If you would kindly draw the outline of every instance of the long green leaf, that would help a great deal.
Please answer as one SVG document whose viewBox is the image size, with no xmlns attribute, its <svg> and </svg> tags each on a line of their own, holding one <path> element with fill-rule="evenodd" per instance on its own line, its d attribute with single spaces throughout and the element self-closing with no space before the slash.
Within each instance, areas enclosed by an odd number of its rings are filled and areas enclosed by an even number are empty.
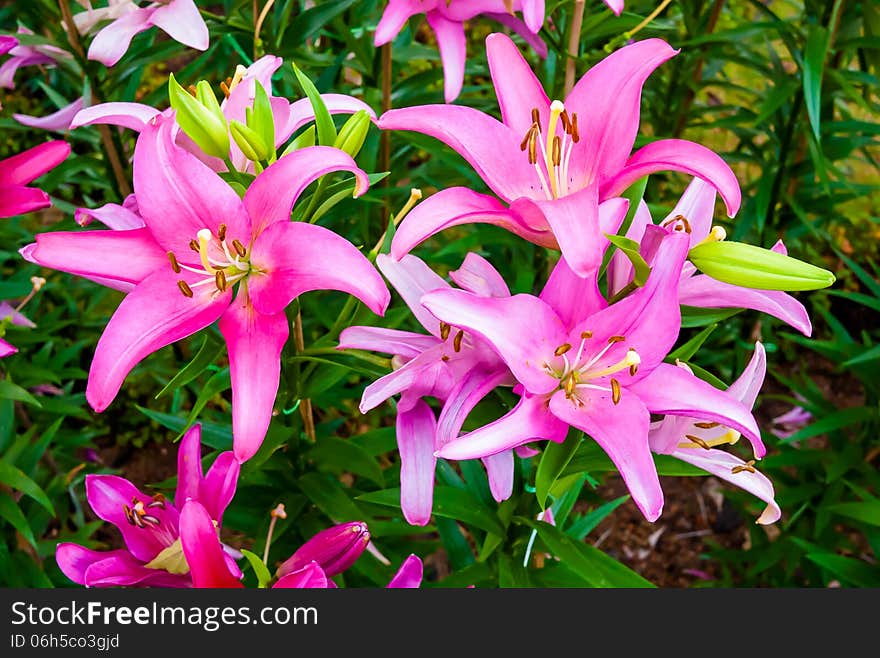
<svg viewBox="0 0 880 658">
<path fill-rule="evenodd" d="M 820 142 L 820 121 L 821 91 L 824 67 L 829 41 L 827 30 L 822 26 L 814 26 L 810 31 L 805 46 L 803 68 L 803 84 L 804 96 L 808 117 L 816 140 Z"/>
<path fill-rule="evenodd" d="M 10 523 L 30 544 L 36 548 L 37 544 L 32 531 L 23 513 L 14 500 L 7 494 L 0 492 L 0 516 Z"/>
<path fill-rule="evenodd" d="M 581 431 L 572 431 L 563 443 L 548 442 L 541 456 L 536 475 L 535 482 L 537 500 L 542 509 L 546 509 L 546 500 L 551 488 L 576 452 L 582 440 Z"/>
<path fill-rule="evenodd" d="M 12 465 L 4 461 L 0 460 L 0 482 L 22 492 L 32 498 L 47 510 L 50 514 L 55 515 L 55 510 L 50 500 L 44 491 L 35 482 L 19 469 Z"/>
</svg>

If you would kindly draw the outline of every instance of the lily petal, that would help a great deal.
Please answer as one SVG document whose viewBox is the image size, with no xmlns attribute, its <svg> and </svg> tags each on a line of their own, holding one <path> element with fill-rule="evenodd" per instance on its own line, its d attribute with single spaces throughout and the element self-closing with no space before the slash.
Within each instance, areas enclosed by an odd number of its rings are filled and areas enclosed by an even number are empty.
<svg viewBox="0 0 880 658">
<path fill-rule="evenodd" d="M 125 550 L 107 551 L 96 551 L 71 543 L 60 543 L 56 550 L 56 560 L 63 573 L 74 582 L 89 587 L 132 586 L 172 587 L 181 588 L 190 586 L 188 576 L 171 574 L 163 570 L 151 569 L 146 567 Z"/>
<path fill-rule="evenodd" d="M 261 313 L 272 314 L 282 311 L 293 299 L 303 293 L 316 290 L 337 290 L 352 294 L 378 315 L 383 315 L 390 301 L 390 294 L 381 276 L 363 254 L 351 243 L 326 228 L 302 222 L 275 222 L 257 237 L 252 249 L 251 264 L 257 270 L 248 278 L 248 290 L 254 307 Z"/>
<path fill-rule="evenodd" d="M 209 41 L 208 29 L 200 13 L 193 0 L 172 0 L 166 4 L 159 5 L 152 13 L 150 17 L 150 23 L 160 28 L 174 40 L 197 50 L 205 51 L 208 47 Z"/>
<path fill-rule="evenodd" d="M 97 208 L 77 208 L 74 217 L 76 222 L 81 226 L 88 226 L 94 218 L 101 222 L 108 228 L 118 231 L 145 228 L 144 220 L 129 208 L 119 204 L 109 203 Z M 151 236 L 151 240 L 155 245 L 157 250 L 162 250 Z"/>
<path fill-rule="evenodd" d="M 159 110 L 147 105 L 131 102 L 109 102 L 94 105 L 79 111 L 73 118 L 70 125 L 71 129 L 94 124 L 106 124 L 119 126 L 140 132 L 144 129 L 149 121 L 160 114 Z"/>
<path fill-rule="evenodd" d="M 696 275 L 683 280 L 680 287 L 680 303 L 684 305 L 707 308 L 746 308 L 766 313 L 785 322 L 807 336 L 812 334 L 812 325 L 806 308 L 790 294 L 780 291 L 752 289 L 722 282 L 705 275 Z"/>
<path fill-rule="evenodd" d="M 613 177 L 604 182 L 600 189 L 600 198 L 616 197 L 637 180 L 649 174 L 660 171 L 678 171 L 703 179 L 716 189 L 725 203 L 728 215 L 732 217 L 738 212 L 741 202 L 741 191 L 735 175 L 725 161 L 719 156 L 704 146 L 686 140 L 668 139 L 653 142 L 636 151 L 616 173 Z"/>
<path fill-rule="evenodd" d="M 409 18 L 424 11 L 423 3 L 419 0 L 389 0 L 374 34 L 374 46 L 382 46 L 395 38 Z"/>
<path fill-rule="evenodd" d="M 406 331 L 367 326 L 354 326 L 347 328 L 341 332 L 337 349 L 359 349 L 382 352 L 393 355 L 397 355 L 410 359 L 414 358 L 426 350 L 438 345 L 438 339 L 433 336 Z"/>
<path fill-rule="evenodd" d="M 284 576 L 278 579 L 272 588 L 322 588 L 329 588 L 328 579 L 324 571 L 317 562 L 313 561 L 300 569 Z"/>
<path fill-rule="evenodd" d="M 405 255 L 398 260 L 383 254 L 379 254 L 376 259 L 376 265 L 398 293 L 416 318 L 425 329 L 435 337 L 440 337 L 440 328 L 438 320 L 421 305 L 421 298 L 425 293 L 440 289 L 449 289 L 450 285 L 441 277 L 434 272 L 423 260 L 411 255 Z"/>
<path fill-rule="evenodd" d="M 450 278 L 461 288 L 482 296 L 493 297 L 510 297 L 510 290 L 500 273 L 483 257 L 473 252 L 468 252 L 459 269 L 449 272 Z"/>
<path fill-rule="evenodd" d="M 690 246 L 693 247 L 706 238 L 710 233 L 714 211 L 716 196 L 715 187 L 700 178 L 695 177 L 685 190 L 675 207 L 664 220 L 661 224 L 662 225 L 678 216 L 682 216 L 686 218 L 690 227 Z"/>
<path fill-rule="evenodd" d="M 652 413 L 684 416 L 722 424 L 741 433 L 751 441 L 757 459 L 763 457 L 766 452 L 757 424 L 749 409 L 733 397 L 691 374 L 684 369 L 665 363 L 657 366 L 651 374 L 639 381 L 629 385 L 628 389 L 637 395 Z"/>
<path fill-rule="evenodd" d="M 359 408 L 362 414 L 374 408 L 392 396 L 408 390 L 416 398 L 420 396 L 435 395 L 435 397 L 444 397 L 452 385 L 452 376 L 447 366 L 441 359 L 443 346 L 441 345 L 421 354 L 397 369 L 373 382 L 364 389 Z M 399 414 L 401 405 L 398 405 Z"/>
<path fill-rule="evenodd" d="M 112 67 L 121 59 L 128 49 L 132 40 L 135 36 L 151 27 L 150 19 L 153 12 L 147 8 L 144 8 L 129 12 L 114 20 L 96 34 L 91 43 L 88 52 L 87 59 L 98 61 L 108 67 Z"/>
<path fill-rule="evenodd" d="M 81 109 L 83 105 L 83 97 L 80 98 L 54 112 L 46 116 L 38 117 L 22 114 L 13 114 L 13 118 L 23 125 L 44 130 L 52 131 L 65 132 L 71 128 L 71 122 L 73 118 Z"/>
<path fill-rule="evenodd" d="M 436 459 L 434 455 L 436 422 L 434 413 L 424 401 L 419 400 L 407 411 L 398 411 L 396 422 L 397 443 L 400 454 L 400 463 L 401 508 L 405 519 L 412 525 L 425 526 L 430 520 L 432 509 Z"/>
<path fill-rule="evenodd" d="M 308 97 L 290 103 L 288 117 L 285 125 L 279 128 L 276 125 L 276 139 L 284 141 L 297 130 L 303 126 L 315 120 L 314 111 Z M 376 113 L 370 106 L 360 99 L 344 94 L 327 93 L 320 96 L 330 114 L 353 114 L 361 110 L 366 111 L 374 122 L 377 118 Z"/>
<path fill-rule="evenodd" d="M 758 471 L 752 472 L 745 468 L 733 474 L 732 469 L 746 465 L 744 461 L 732 454 L 721 450 L 711 449 L 707 451 L 700 449 L 679 449 L 669 454 L 683 461 L 687 462 L 747 491 L 768 504 L 756 522 L 763 525 L 775 523 L 781 516 L 781 510 L 775 499 L 775 492 L 771 481 L 763 474 Z"/>
<path fill-rule="evenodd" d="M 406 559 L 388 584 L 386 588 L 416 588 L 420 587 L 423 576 L 423 564 L 421 559 L 412 553 Z"/>
<path fill-rule="evenodd" d="M 460 378 L 450 393 L 443 406 L 437 422 L 436 441 L 438 447 L 458 438 L 462 427 L 467 417 L 477 404 L 498 386 L 508 382 L 511 376 L 505 369 L 488 371 L 480 367 L 473 367 L 466 372 L 464 376 Z"/>
<path fill-rule="evenodd" d="M 513 490 L 514 476 L 514 450 L 507 450 L 482 458 L 483 463 L 487 471 L 487 475 L 491 493 L 493 497 L 498 503 L 508 499 L 511 495 Z"/>
<path fill-rule="evenodd" d="M 579 143 L 575 145 L 571 161 L 573 179 L 599 183 L 623 167 L 629 157 L 638 131 L 642 88 L 649 75 L 659 66 L 679 52 L 663 40 L 654 38 L 640 41 L 617 50 L 587 71 L 564 100 L 569 114 L 577 112 L 579 124 L 583 126 Z M 619 196 L 619 193 L 607 194 L 603 190 L 601 195 L 603 199 Z"/>
<path fill-rule="evenodd" d="M 446 102 L 450 103 L 456 99 L 461 91 L 465 74 L 466 42 L 464 23 L 447 19 L 438 11 L 429 11 L 426 15 L 427 22 L 435 33 L 437 43 L 440 53 L 444 76 L 444 94 Z"/>
<path fill-rule="evenodd" d="M 264 439 L 272 418 L 272 411 L 280 380 L 280 360 L 281 352 L 289 334 L 287 319 L 283 311 L 272 314 L 260 314 L 247 301 L 247 296 L 240 294 L 223 314 L 218 325 L 228 347 L 232 394 L 234 453 L 239 462 L 247 461 L 256 453 Z"/>
<path fill-rule="evenodd" d="M 549 305 L 557 314 L 567 329 L 571 329 L 589 317 L 607 307 L 607 302 L 599 290 L 597 277 L 594 275 L 587 277 L 578 276 L 568 265 L 564 257 L 560 257 L 540 295 L 540 299 Z"/>
<path fill-rule="evenodd" d="M 749 362 L 737 380 L 730 385 L 726 392 L 730 396 L 739 401 L 748 409 L 753 408 L 766 374 L 766 351 L 761 341 L 756 341 L 754 352 Z"/>
<path fill-rule="evenodd" d="M 556 248 L 557 243 L 541 214 L 538 220 L 544 223 L 544 228 L 534 228 L 515 212 L 491 196 L 477 193 L 463 187 L 454 187 L 439 191 L 419 203 L 402 221 L 396 231 L 391 243 L 391 256 L 398 260 L 425 240 L 447 228 L 464 224 L 485 223 L 501 227 L 535 244 Z"/>
<path fill-rule="evenodd" d="M 660 515 L 663 507 L 663 494 L 648 442 L 649 412 L 642 400 L 627 390 L 615 405 L 609 394 L 590 395 L 588 403 L 578 406 L 566 398 L 566 391 L 558 391 L 550 400 L 550 410 L 557 418 L 585 432 L 593 438 L 611 458 L 624 480 L 635 502 L 648 521 L 654 522 Z"/>
<path fill-rule="evenodd" d="M 568 431 L 568 425 L 549 412 L 545 398 L 541 396 L 532 396 L 526 393 L 512 410 L 497 420 L 481 428 L 464 435 L 442 446 L 435 454 L 439 457 L 456 460 L 481 458 L 514 448 L 534 440 L 549 440 L 560 443 L 564 440 Z"/>
<path fill-rule="evenodd" d="M 177 470 L 178 478 L 175 496 L 175 506 L 182 509 L 188 499 L 199 500 L 199 492 L 203 476 L 203 471 L 201 461 L 201 424 L 196 424 L 186 431 L 180 441 L 177 459 Z"/>
<path fill-rule="evenodd" d="M 70 153 L 70 146 L 67 142 L 59 140 L 53 140 L 28 149 L 11 157 L 0 160 L 0 188 L 22 185 L 26 185 L 49 171 L 65 160 Z M 8 192 L 4 188 L 3 195 Z"/>
<path fill-rule="evenodd" d="M 154 118 L 142 131 L 135 148 L 133 170 L 134 188 L 141 214 L 157 241 L 165 250 L 174 252 L 180 261 L 198 263 L 198 258 L 189 247 L 190 241 L 195 239 L 199 230 L 207 228 L 215 237 L 221 224 L 227 226 L 226 239 L 230 243 L 236 238 L 246 245 L 251 243 L 251 222 L 237 193 L 217 174 L 191 154 L 176 145 L 171 137 L 174 124 L 173 116 Z M 224 258 L 217 239 L 210 242 L 215 258 Z"/>
<path fill-rule="evenodd" d="M 189 566 L 194 588 L 244 588 L 243 584 L 230 572 L 225 553 L 220 543 L 214 523 L 206 509 L 199 503 L 191 500 L 184 507 L 180 515 L 180 537 L 182 550 Z"/>
<path fill-rule="evenodd" d="M 10 217 L 49 207 L 51 203 L 50 196 L 40 189 L 21 186 L 14 186 L 4 187 L 0 186 L 0 217 Z"/>
<path fill-rule="evenodd" d="M 230 303 L 231 290 L 215 296 L 216 290 L 197 288 L 193 298 L 184 297 L 177 288 L 179 278 L 193 284 L 195 276 L 187 273 L 176 274 L 169 269 L 157 271 L 143 280 L 127 295 L 111 318 L 96 347 L 86 390 L 86 398 L 95 411 L 101 412 L 111 403 L 131 369 L 146 356 L 167 345 L 190 335 L 214 322 Z"/>
<path fill-rule="evenodd" d="M 523 294 L 502 298 L 488 298 L 478 296 L 466 291 L 449 289 L 431 292 L 422 297 L 422 304 L 440 320 L 474 334 L 487 341 L 510 368 L 517 380 L 523 384 L 530 393 L 539 394 L 548 393 L 558 386 L 558 380 L 543 369 L 543 364 L 553 362 L 555 358 L 554 351 L 567 341 L 568 335 L 563 324 L 551 307 L 539 299 L 532 296 Z"/>
<path fill-rule="evenodd" d="M 379 119 L 379 128 L 383 130 L 409 130 L 429 135 L 446 144 L 465 158 L 495 194 L 508 202 L 521 196 L 530 196 L 539 192 L 538 181 L 533 168 L 519 148 L 523 135 L 518 134 L 489 115 L 469 107 L 452 105 L 426 105 L 387 111 Z"/>
</svg>

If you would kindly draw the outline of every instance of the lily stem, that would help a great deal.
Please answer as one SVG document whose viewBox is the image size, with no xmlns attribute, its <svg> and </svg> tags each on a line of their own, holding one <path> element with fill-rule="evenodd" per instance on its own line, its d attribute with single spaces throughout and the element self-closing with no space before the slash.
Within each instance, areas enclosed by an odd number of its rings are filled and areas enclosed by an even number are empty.
<svg viewBox="0 0 880 658">
<path fill-rule="evenodd" d="M 577 58 L 579 54 L 580 33 L 582 28 L 585 8 L 585 0 L 574 0 L 574 6 L 571 19 L 568 43 L 568 56 L 566 60 L 564 86 L 563 98 L 567 97 L 573 87 L 575 82 Z"/>
<path fill-rule="evenodd" d="M 303 421 L 304 431 L 308 439 L 312 442 L 316 442 L 316 433 L 312 405 L 310 399 L 302 398 L 299 407 L 300 413 Z M 298 354 L 305 352 L 301 310 L 298 310 L 295 318 L 293 335 L 295 348 Z"/>
<path fill-rule="evenodd" d="M 58 0 L 58 4 L 66 28 L 68 40 L 79 60 L 84 76 L 88 82 L 91 93 L 91 104 L 101 104 L 98 82 L 89 72 L 87 55 L 79 39 L 79 34 L 67 0 Z M 131 194 L 132 190 L 127 179 L 120 156 L 113 141 L 109 125 L 101 124 L 98 128 L 102 143 L 115 178 L 120 195 L 124 198 Z"/>
</svg>

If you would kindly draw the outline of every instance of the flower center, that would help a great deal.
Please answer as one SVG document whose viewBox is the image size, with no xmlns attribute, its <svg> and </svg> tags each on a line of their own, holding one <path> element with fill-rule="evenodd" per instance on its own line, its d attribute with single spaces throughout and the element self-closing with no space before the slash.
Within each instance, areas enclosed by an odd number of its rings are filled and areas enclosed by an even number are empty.
<svg viewBox="0 0 880 658">
<path fill-rule="evenodd" d="M 130 506 L 124 503 L 122 506 L 125 517 L 129 524 L 155 535 L 161 544 L 167 547 L 173 545 L 178 536 L 177 528 L 167 520 L 165 512 L 167 504 L 166 499 L 162 494 L 157 494 L 147 503 L 134 496 Z"/>
<path fill-rule="evenodd" d="M 569 180 L 568 171 L 573 145 L 579 141 L 577 113 L 569 115 L 561 101 L 555 99 L 550 106 L 550 116 L 547 127 L 546 136 L 542 131 L 539 112 L 536 107 L 531 110 L 532 123 L 520 145 L 522 151 L 527 152 L 529 163 L 534 166 L 543 191 L 549 201 L 569 194 Z M 556 134 L 557 124 L 561 120 L 563 131 L 562 136 Z"/>
<path fill-rule="evenodd" d="M 184 270 L 203 276 L 203 278 L 191 284 L 181 279 L 178 283 L 178 287 L 183 295 L 191 298 L 194 294 L 193 288 L 214 284 L 215 290 L 214 295 L 227 291 L 228 287 L 248 276 L 252 269 L 248 257 L 248 251 L 240 241 L 235 239 L 229 243 L 226 236 L 227 228 L 225 224 L 220 224 L 216 237 L 223 255 L 218 258 L 210 256 L 209 248 L 215 237 L 208 228 L 198 230 L 197 239 L 190 240 L 189 247 L 199 255 L 201 267 L 193 267 L 180 263 L 172 252 L 168 252 L 169 261 L 174 272 L 179 273 Z"/>
<path fill-rule="evenodd" d="M 611 376 L 623 370 L 628 370 L 631 377 L 635 375 L 642 360 L 634 347 L 628 348 L 623 358 L 613 363 L 602 363 L 604 357 L 616 345 L 626 340 L 625 336 L 611 336 L 605 346 L 592 356 L 585 354 L 586 342 L 592 338 L 592 332 L 585 331 L 581 333 L 581 341 L 575 356 L 570 361 L 568 354 L 572 348 L 571 344 L 565 343 L 556 348 L 554 355 L 562 359 L 563 365 L 561 369 L 545 363 L 544 367 L 547 372 L 559 380 L 559 387 L 577 407 L 585 404 L 581 394 L 589 390 L 597 390 L 611 393 L 612 401 L 615 405 L 619 403 L 622 390 L 619 381 Z"/>
</svg>

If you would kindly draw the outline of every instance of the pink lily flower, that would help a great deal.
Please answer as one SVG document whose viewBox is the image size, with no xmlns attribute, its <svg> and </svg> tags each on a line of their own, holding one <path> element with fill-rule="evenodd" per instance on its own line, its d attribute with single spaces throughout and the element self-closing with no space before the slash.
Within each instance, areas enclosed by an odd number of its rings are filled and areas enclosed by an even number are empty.
<svg viewBox="0 0 880 658">
<path fill-rule="evenodd" d="M 7 54 L 11 57 L 0 65 L 0 88 L 15 89 L 14 78 L 18 69 L 25 66 L 48 65 L 54 65 L 58 60 L 72 57 L 71 53 L 55 46 L 47 45 L 21 45 L 18 39 L 8 35 L 2 35 L 0 43 L 0 55 Z M 31 35 L 35 34 L 27 27 L 19 27 L 18 34 Z"/>
<path fill-rule="evenodd" d="M 161 0 L 140 8 L 135 2 L 124 3 L 112 2 L 105 17 L 113 19 L 110 23 L 98 31 L 91 43 L 87 55 L 88 59 L 98 61 L 109 67 L 115 65 L 126 53 L 132 40 L 136 35 L 149 29 L 154 26 L 159 28 L 174 40 L 182 44 L 201 51 L 207 50 L 209 43 L 209 35 L 207 27 L 193 0 Z M 81 22 L 85 25 L 89 22 L 88 17 Z"/>
<path fill-rule="evenodd" d="M 306 291 L 331 289 L 352 293 L 378 314 L 382 315 L 391 297 L 380 275 L 354 245 L 327 229 L 306 223 L 289 221 L 291 209 L 301 192 L 316 178 L 336 170 L 355 173 L 357 196 L 368 188 L 367 176 L 348 155 L 337 149 L 317 146 L 297 151 L 278 160 L 255 178 L 243 199 L 205 164 L 173 143 L 173 117 L 156 117 L 141 133 L 134 152 L 134 188 L 144 229 L 44 233 L 36 236 L 36 245 L 24 248 L 25 256 L 43 266 L 107 282 L 134 286 L 116 310 L 97 345 L 85 394 L 94 411 L 102 412 L 112 402 L 131 369 L 150 353 L 219 321 L 219 328 L 227 343 L 232 387 L 234 451 L 240 462 L 249 459 L 258 449 L 269 426 L 280 374 L 280 355 L 289 333 L 284 308 L 295 298 Z"/>
<path fill-rule="evenodd" d="M 540 438 L 562 442 L 571 426 L 584 431 L 598 443 L 616 465 L 641 511 L 650 522 L 656 520 L 662 511 L 663 496 L 648 440 L 650 413 L 685 416 L 721 423 L 742 433 L 752 442 L 757 458 L 765 452 L 755 420 L 745 406 L 682 369 L 662 362 L 677 339 L 680 326 L 677 284 L 688 246 L 686 236 L 671 233 L 662 239 L 654 267 L 645 286 L 609 307 L 599 292 L 594 278 L 584 281 L 561 258 L 540 298 L 522 294 L 504 298 L 483 298 L 461 290 L 438 290 L 422 296 L 422 304 L 437 318 L 476 336 L 492 345 L 520 383 L 513 391 L 521 395 L 518 405 L 506 415 L 441 447 L 436 456 L 451 459 L 467 459 L 491 455 Z"/>
<path fill-rule="evenodd" d="M 137 3 L 130 0 L 108 0 L 106 7 L 93 8 L 90 0 L 78 0 L 79 4 L 84 7 L 85 11 L 74 14 L 74 23 L 79 34 L 84 36 L 92 32 L 98 24 L 107 21 L 113 21 L 138 8 Z M 65 31 L 67 26 L 63 24 Z"/>
<path fill-rule="evenodd" d="M 378 120 L 380 129 L 409 130 L 433 136 L 457 151 L 468 161 L 499 199 L 460 187 L 446 189 L 421 202 L 402 222 L 394 237 L 390 254 L 398 259 L 422 241 L 448 227 L 470 223 L 496 224 L 538 245 L 560 249 L 571 268 L 581 276 L 590 276 L 598 267 L 608 243 L 602 233 L 616 233 L 627 211 L 604 219 L 599 214 L 599 203 L 619 196 L 629 185 L 647 174 L 668 169 L 702 177 L 719 190 L 731 216 L 736 213 L 742 200 L 738 182 L 726 162 L 707 148 L 685 140 L 657 140 L 630 155 L 638 129 L 641 88 L 652 71 L 678 52 L 661 39 L 650 39 L 628 45 L 605 58 L 583 76 L 564 101 L 550 101 L 536 77 L 511 40 L 500 33 L 487 37 L 488 62 L 503 121 L 466 106 L 430 105 L 388 111 Z"/>
<path fill-rule="evenodd" d="M 812 413 L 806 410 L 801 406 L 794 406 L 788 411 L 773 418 L 771 421 L 774 427 L 769 431 L 779 439 L 786 439 L 804 427 L 811 421 L 813 417 Z M 796 394 L 796 397 L 803 399 L 800 395 Z"/>
<path fill-rule="evenodd" d="M 408 20 L 415 15 L 424 13 L 429 26 L 434 33 L 440 53 L 444 76 L 444 96 L 447 103 L 454 101 L 460 93 L 464 82 L 467 39 L 463 22 L 482 14 L 508 27 L 518 34 L 542 57 L 547 56 L 547 46 L 537 35 L 544 21 L 545 0 L 389 0 L 374 35 L 374 46 L 381 46 L 394 40 Z M 514 11 L 522 11 L 523 21 L 516 17 Z"/>
<path fill-rule="evenodd" d="M 48 207 L 52 204 L 49 197 L 43 190 L 26 186 L 27 184 L 45 174 L 66 159 L 70 152 L 70 145 L 66 142 L 58 140 L 42 144 L 0 161 L 0 217 L 9 217 Z"/>
<path fill-rule="evenodd" d="M 295 131 L 315 119 L 310 101 L 305 97 L 292 103 L 283 98 L 272 95 L 272 76 L 284 62 L 281 58 L 267 54 L 248 67 L 239 67 L 227 86 L 228 95 L 221 104 L 221 109 L 227 121 L 234 120 L 244 123 L 246 108 L 253 106 L 257 81 L 261 84 L 269 97 L 274 119 L 275 133 L 275 148 L 281 147 Z M 91 124 L 110 124 L 141 132 L 150 120 L 161 114 L 170 115 L 172 111 L 168 109 L 163 112 L 144 104 L 128 102 L 110 102 L 92 106 L 76 113 L 70 125 L 71 129 Z M 342 94 L 322 94 L 322 98 L 330 114 L 352 114 L 364 109 L 374 121 L 377 117 L 371 107 L 359 99 Z M 177 144 L 197 156 L 216 171 L 221 172 L 228 168 L 222 160 L 205 155 L 198 146 L 181 131 L 176 136 Z M 252 166 L 236 144 L 234 140 L 230 140 L 230 158 L 237 171 L 252 171 Z"/>
<path fill-rule="evenodd" d="M 319 533 L 300 548 L 282 566 L 275 575 L 277 579 L 271 588 L 329 588 L 335 586 L 330 576 L 340 573 L 353 564 L 366 547 L 370 537 L 365 523 L 356 522 L 333 527 Z M 227 588 L 243 588 L 240 570 L 231 569 L 208 512 L 198 501 L 192 500 L 184 507 L 180 519 L 180 532 L 183 551 L 190 567 L 194 587 Z M 411 555 L 404 563 L 387 587 L 419 587 L 422 575 L 422 563 L 418 557 Z M 339 553 L 340 543 L 344 549 Z"/>
<path fill-rule="evenodd" d="M 110 551 L 95 551 L 73 543 L 62 543 L 57 546 L 56 560 L 61 570 L 73 581 L 87 587 L 132 586 L 191 587 L 194 581 L 181 547 L 182 531 L 179 512 L 191 501 L 205 511 L 215 537 L 222 520 L 223 513 L 234 496 L 240 467 L 232 452 L 221 452 L 205 475 L 202 470 L 200 444 L 200 424 L 187 431 L 181 441 L 178 453 L 178 483 L 173 504 L 160 494 L 147 496 L 125 478 L 109 475 L 86 475 L 87 500 L 98 517 L 115 525 L 122 534 L 127 548 Z M 227 568 L 237 569 L 234 560 L 224 553 Z"/>
<path fill-rule="evenodd" d="M 773 524 L 781 517 L 781 511 L 775 500 L 773 485 L 767 477 L 755 469 L 753 460 L 747 462 L 724 450 L 716 450 L 715 446 L 735 443 L 740 437 L 739 432 L 715 422 L 705 422 L 699 419 L 682 416 L 667 416 L 660 421 L 652 424 L 649 434 L 649 440 L 652 451 L 659 454 L 667 454 L 698 467 L 753 494 L 768 504 L 756 522 L 760 524 Z M 753 356 L 741 375 L 723 394 L 749 408 L 753 407 L 766 373 L 766 354 L 762 343 L 756 342 Z M 678 365 L 688 373 L 690 369 L 684 364 Z"/>
<path fill-rule="evenodd" d="M 703 308 L 747 308 L 767 313 L 787 323 L 807 336 L 811 335 L 812 328 L 809 316 L 804 306 L 792 296 L 784 292 L 746 288 L 719 281 L 703 274 L 698 274 L 695 266 L 688 262 L 683 269 L 679 286 L 679 304 Z M 725 237 L 722 227 L 712 227 L 716 194 L 712 186 L 698 178 L 694 178 L 675 207 L 659 225 L 667 231 L 679 231 L 688 235 L 690 249 L 703 242 Z M 617 252 L 612 256 L 608 269 L 609 295 L 619 291 L 631 280 L 633 271 L 631 263 L 624 254 Z M 626 236 L 638 242 L 642 242 L 647 228 L 655 226 L 648 208 L 643 201 L 635 214 Z M 772 250 L 786 255 L 785 247 L 780 239 Z"/>
<path fill-rule="evenodd" d="M 360 405 L 361 412 L 366 413 L 397 393 L 402 394 L 397 406 L 396 433 L 401 462 L 401 509 L 406 520 L 413 525 L 426 525 L 431 518 L 436 461 L 435 451 L 458 436 L 466 417 L 479 401 L 499 385 L 511 385 L 515 382 L 508 368 L 489 346 L 478 338 L 452 329 L 429 314 L 419 301 L 424 294 L 433 290 L 448 290 L 452 287 L 415 256 L 407 255 L 398 262 L 381 253 L 376 261 L 378 267 L 400 295 L 429 335 L 393 329 L 364 326 L 347 327 L 340 335 L 339 349 L 364 349 L 392 354 L 395 370 L 365 388 Z M 483 297 L 510 297 L 509 289 L 500 274 L 482 257 L 469 252 L 459 270 L 450 272 L 451 278 L 463 289 Z M 507 499 L 512 493 L 514 470 L 513 450 L 483 458 L 493 496 L 498 501 Z M 439 419 L 423 398 L 433 397 L 444 403 Z"/>
</svg>

